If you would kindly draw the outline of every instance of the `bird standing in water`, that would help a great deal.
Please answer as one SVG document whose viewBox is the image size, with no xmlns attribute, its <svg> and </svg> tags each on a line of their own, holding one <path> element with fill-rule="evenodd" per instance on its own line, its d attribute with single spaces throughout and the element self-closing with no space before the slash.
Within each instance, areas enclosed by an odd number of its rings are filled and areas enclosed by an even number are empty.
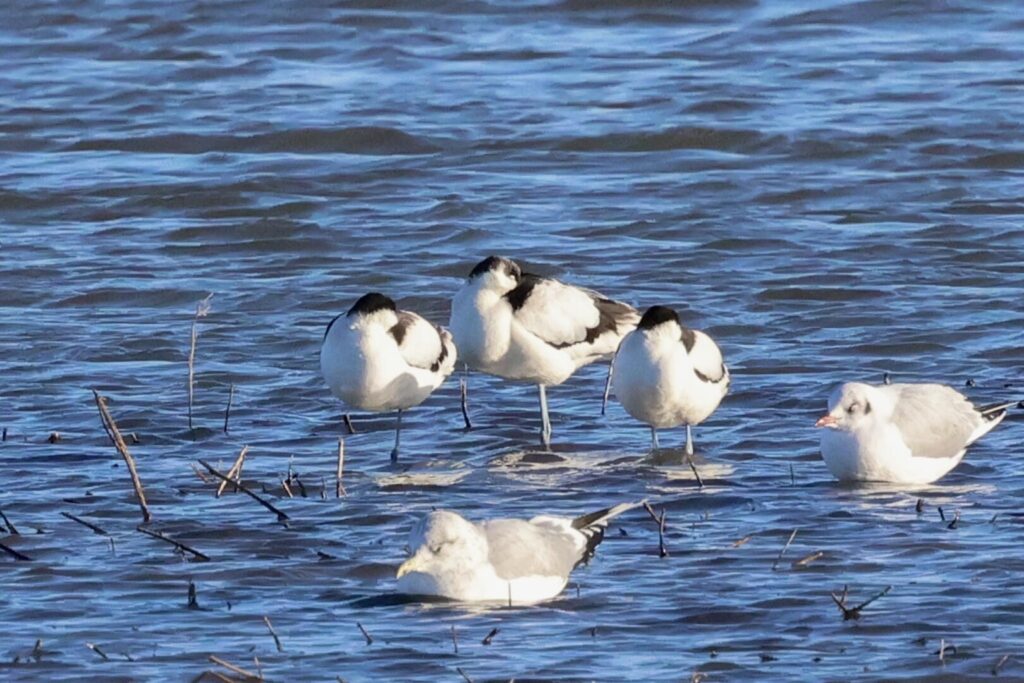
<svg viewBox="0 0 1024 683">
<path fill-rule="evenodd" d="M 328 326 L 323 339 L 320 356 L 322 374 L 332 394 L 354 408 L 374 412 L 398 410 L 398 417 L 392 461 L 398 461 L 402 412 L 423 402 L 453 371 L 456 359 L 456 348 L 449 333 L 413 312 L 398 310 L 393 300 L 379 293 L 368 293 L 359 299 L 346 314 L 337 316 Z"/>
</svg>

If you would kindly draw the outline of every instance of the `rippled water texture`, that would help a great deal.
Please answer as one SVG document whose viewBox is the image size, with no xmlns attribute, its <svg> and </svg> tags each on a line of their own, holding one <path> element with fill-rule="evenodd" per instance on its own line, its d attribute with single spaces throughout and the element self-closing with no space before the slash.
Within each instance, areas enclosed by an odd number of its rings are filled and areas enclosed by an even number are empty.
<svg viewBox="0 0 1024 683">
<path fill-rule="evenodd" d="M 1022 398 L 1024 256 L 1024 11 L 1012 2 L 550 2 L 332 3 L 11 1 L 0 20 L 0 427 L 0 507 L 21 534 L 2 541 L 35 561 L 0 555 L 0 679 L 187 680 L 212 667 L 210 653 L 278 680 L 463 680 L 598 679 L 804 680 L 989 678 L 1002 657 L 1001 677 L 1023 679 L 1024 466 L 1019 411 L 971 450 L 962 466 L 935 486 L 914 490 L 838 487 L 821 463 L 813 424 L 833 383 L 853 378 L 945 381 L 984 401 Z M 388 465 L 393 417 L 354 415 L 359 433 L 346 439 L 346 499 L 333 498 L 341 408 L 319 378 L 317 352 L 325 324 L 366 290 L 381 290 L 441 323 L 468 268 L 488 253 L 512 255 L 532 267 L 640 305 L 667 303 L 719 340 L 734 373 L 733 391 L 718 412 L 695 432 L 706 487 L 698 490 L 678 450 L 648 451 L 648 433 L 616 405 L 599 417 L 604 367 L 590 367 L 550 393 L 555 454 L 536 452 L 536 390 L 471 375 L 472 431 L 463 431 L 455 378 L 406 418 L 401 467 Z M 560 599 L 540 607 L 484 610 L 400 603 L 391 592 L 411 521 L 437 505 L 475 517 L 574 514 L 645 496 L 667 512 L 667 558 L 659 558 L 657 528 L 641 510 L 626 515 Z M 141 520 L 124 465 L 104 435 L 90 391 L 102 392 L 131 444 L 158 529 L 211 556 L 209 562 L 185 562 L 171 546 L 134 531 Z M 245 481 L 292 517 L 287 528 L 243 494 L 216 497 L 191 468 L 200 457 L 225 470 L 246 443 Z M 213 309 L 198 325 L 195 431 L 186 421 L 186 360 L 194 305 L 211 291 Z M 851 606 L 893 586 L 856 620 L 844 621 L 829 594 L 846 586 Z M 279 483 L 291 466 L 308 491 L 289 499 Z M 229 435 L 221 431 L 229 386 L 236 386 Z M 63 516 L 64 511 L 101 526 L 112 541 Z M 682 445 L 680 430 L 662 434 L 662 445 Z M 262 617 L 269 616 L 284 649 L 278 651 Z M 191 578 L 200 609 L 186 607 Z"/>
</svg>

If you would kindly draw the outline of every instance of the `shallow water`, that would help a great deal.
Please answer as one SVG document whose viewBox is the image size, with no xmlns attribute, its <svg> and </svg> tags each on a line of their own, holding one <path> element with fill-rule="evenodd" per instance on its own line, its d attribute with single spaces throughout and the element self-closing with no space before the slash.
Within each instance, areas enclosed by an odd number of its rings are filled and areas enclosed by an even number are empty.
<svg viewBox="0 0 1024 683">
<path fill-rule="evenodd" d="M 1024 479 L 1019 417 L 1012 415 L 939 484 L 915 490 L 839 487 L 821 464 L 813 424 L 833 383 L 853 378 L 945 381 L 983 402 L 1021 398 L 1024 354 L 1024 146 L 1024 15 L 1013 3 L 907 2 L 536 2 L 359 3 L 104 3 L 9 2 L 0 29 L 0 325 L 2 510 L 22 535 L 2 538 L 34 562 L 0 556 L 0 676 L 11 679 L 190 679 L 208 667 L 211 653 L 277 680 L 463 680 L 552 679 L 759 679 L 986 678 L 1004 654 L 1001 677 L 1024 679 L 1021 576 Z M 555 457 L 536 452 L 536 390 L 471 375 L 472 431 L 463 431 L 455 378 L 406 418 L 401 467 L 389 466 L 392 417 L 355 415 L 359 433 L 346 439 L 346 499 L 332 497 L 340 410 L 319 378 L 317 352 L 324 325 L 362 293 L 377 288 L 441 323 L 465 272 L 490 252 L 637 304 L 667 303 L 720 341 L 734 374 L 732 394 L 696 435 L 706 486 L 698 490 L 677 449 L 648 453 L 648 433 L 613 403 L 606 419 L 599 414 L 605 367 L 590 367 L 551 392 Z M 643 512 L 628 513 L 558 601 L 532 608 L 482 610 L 393 600 L 393 578 L 412 519 L 437 505 L 478 517 L 582 512 L 645 497 L 667 512 L 667 558 L 658 558 L 657 528 Z M 131 444 L 158 529 L 208 554 L 211 562 L 186 562 L 169 546 L 134 531 L 140 517 L 124 467 L 99 425 L 92 388 L 102 392 Z M 250 445 L 244 479 L 292 517 L 287 527 L 242 494 L 216 498 L 190 467 L 200 457 L 226 469 L 243 444 Z M 184 403 L 189 328 L 195 304 L 211 291 L 213 310 L 199 322 L 195 430 L 189 431 Z M 853 605 L 891 586 L 859 619 L 845 622 L 829 596 L 846 585 Z M 291 465 L 310 495 L 288 499 L 279 483 Z M 111 542 L 59 513 L 75 514 L 108 530 Z M 236 387 L 228 435 L 221 431 L 229 386 Z M 196 582 L 199 609 L 187 609 L 188 580 Z M 282 640 L 279 653 L 262 619 L 266 614 Z"/>
</svg>

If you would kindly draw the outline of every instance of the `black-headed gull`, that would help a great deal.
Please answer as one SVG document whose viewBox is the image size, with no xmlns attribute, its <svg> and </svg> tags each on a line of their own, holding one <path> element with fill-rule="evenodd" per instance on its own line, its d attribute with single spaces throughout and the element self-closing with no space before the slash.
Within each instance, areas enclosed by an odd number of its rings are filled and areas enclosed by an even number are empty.
<svg viewBox="0 0 1024 683">
<path fill-rule="evenodd" d="M 392 461 L 398 460 L 402 410 L 421 404 L 452 372 L 456 359 L 456 349 L 449 332 L 414 313 L 397 309 L 393 300 L 379 293 L 368 293 L 359 299 L 348 312 L 333 319 L 326 329 L 321 349 L 320 360 L 323 377 L 334 396 L 355 408 L 372 412 L 399 411 Z"/>
<path fill-rule="evenodd" d="M 680 321 L 676 310 L 663 306 L 652 306 L 645 312 L 636 329 L 624 338 L 615 356 L 611 372 L 615 395 L 629 414 L 650 426 L 653 447 L 658 447 L 657 429 L 687 425 L 686 453 L 693 455 L 692 427 L 704 421 L 716 410 L 729 388 L 730 376 L 719 347 L 706 333 L 685 327 Z"/>
<path fill-rule="evenodd" d="M 556 597 L 564 588 L 573 569 L 592 557 L 611 519 L 640 504 L 627 503 L 576 518 L 541 516 L 530 520 L 498 519 L 474 523 L 451 511 L 439 510 L 429 513 L 415 525 L 410 534 L 410 557 L 397 570 L 397 588 L 401 593 L 420 596 L 436 596 L 464 602 L 490 602 L 506 604 L 532 604 Z"/>
<path fill-rule="evenodd" d="M 565 284 L 557 280 L 524 273 L 516 263 L 506 258 L 490 256 L 472 268 L 466 283 L 455 296 L 452 305 L 450 324 L 462 360 L 474 369 L 507 379 L 529 382 L 538 385 L 542 420 L 541 441 L 546 448 L 550 445 L 551 427 L 547 408 L 546 387 L 561 384 L 579 368 L 612 354 L 623 336 L 634 327 L 639 317 L 637 311 L 627 304 L 611 300 L 594 291 Z"/>
<path fill-rule="evenodd" d="M 963 458 L 966 448 L 991 430 L 1003 420 L 1010 403 L 978 408 L 961 394 L 948 386 L 936 384 L 904 384 L 873 385 L 851 382 L 838 386 L 829 397 L 828 413 L 817 421 L 816 426 L 826 428 L 821 434 L 821 452 L 828 469 L 840 481 L 870 481 L 915 484 L 927 484 L 935 481 L 954 468 Z"/>
</svg>

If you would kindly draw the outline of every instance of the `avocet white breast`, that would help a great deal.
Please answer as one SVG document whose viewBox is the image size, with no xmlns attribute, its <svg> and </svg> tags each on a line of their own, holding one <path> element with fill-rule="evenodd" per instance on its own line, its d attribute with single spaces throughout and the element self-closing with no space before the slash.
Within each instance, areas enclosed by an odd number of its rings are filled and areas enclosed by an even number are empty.
<svg viewBox="0 0 1024 683">
<path fill-rule="evenodd" d="M 990 431 L 1004 419 L 1009 403 L 978 408 L 960 393 L 945 385 L 904 383 L 877 385 L 853 382 L 840 385 L 831 394 L 828 404 L 829 412 L 817 421 L 816 426 L 826 428 L 821 435 L 821 452 L 828 469 L 840 481 L 870 481 L 915 484 L 927 484 L 935 481 L 953 469 L 963 458 L 966 448 Z"/>
<path fill-rule="evenodd" d="M 550 445 L 551 427 L 547 409 L 546 387 L 561 384 L 579 368 L 612 354 L 624 334 L 634 327 L 639 317 L 635 309 L 626 304 L 608 299 L 596 292 L 562 283 L 557 280 L 524 273 L 516 263 L 506 258 L 491 256 L 478 263 L 453 300 L 450 327 L 462 358 L 471 368 L 507 379 L 532 383 L 538 385 L 542 420 L 541 441 L 546 448 Z"/>
<path fill-rule="evenodd" d="M 402 411 L 421 403 L 452 373 L 456 358 L 456 349 L 449 332 L 414 313 L 397 309 L 393 300 L 379 293 L 368 293 L 359 299 L 346 314 L 337 316 L 328 326 L 322 344 L 320 358 L 322 374 L 332 394 L 354 408 L 374 412 L 398 410 L 398 421 L 392 460 L 398 460 Z"/>
<path fill-rule="evenodd" d="M 657 428 L 674 428 L 685 423 L 687 430 L 686 453 L 693 455 L 692 427 L 704 421 L 716 410 L 729 388 L 730 376 L 719 347 L 706 333 L 682 326 L 676 311 L 664 306 L 652 306 L 645 312 L 636 329 L 625 337 L 613 361 L 612 375 L 615 394 L 628 413 L 651 427 L 652 447 L 658 447 Z"/>
<path fill-rule="evenodd" d="M 573 519 L 544 516 L 529 520 L 499 519 L 474 523 L 451 511 L 439 510 L 429 513 L 410 532 L 410 558 L 398 568 L 398 591 L 411 595 L 436 596 L 464 602 L 491 602 L 501 604 L 531 604 L 556 597 L 564 588 L 573 569 L 592 558 L 610 520 L 639 504 L 627 503 Z"/>
</svg>

